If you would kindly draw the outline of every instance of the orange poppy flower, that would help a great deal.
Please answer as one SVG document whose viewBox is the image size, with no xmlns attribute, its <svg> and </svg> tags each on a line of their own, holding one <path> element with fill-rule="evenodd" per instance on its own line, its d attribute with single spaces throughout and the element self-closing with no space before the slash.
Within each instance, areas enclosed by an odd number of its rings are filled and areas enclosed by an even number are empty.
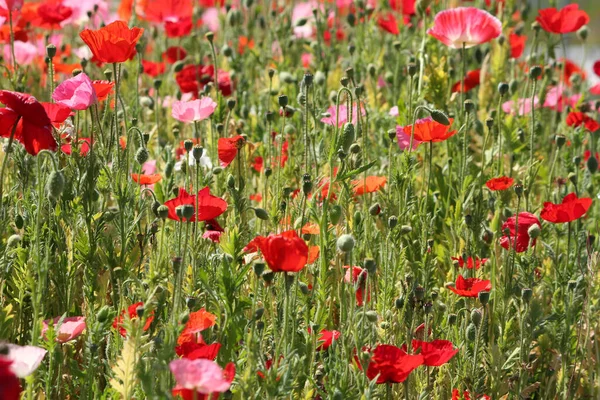
<svg viewBox="0 0 600 400">
<path fill-rule="evenodd" d="M 141 185 L 149 185 L 154 184 L 158 182 L 163 178 L 160 174 L 150 174 L 152 175 L 140 174 L 132 173 L 131 176 L 133 180 Z"/>
<path fill-rule="evenodd" d="M 456 134 L 457 130 L 450 130 L 453 120 L 451 117 L 449 120 L 451 125 L 447 126 L 434 121 L 430 116 L 428 118 L 417 120 L 415 124 L 415 128 L 414 139 L 423 142 L 439 142 L 444 141 Z M 410 136 L 412 132 L 412 125 L 404 126 L 404 131 L 406 135 Z"/>
<path fill-rule="evenodd" d="M 353 189 L 355 195 L 361 195 L 367 193 L 372 193 L 378 191 L 384 187 L 387 181 L 386 177 L 373 176 L 369 176 L 365 179 L 363 178 L 352 181 Z"/>
<path fill-rule="evenodd" d="M 320 233 L 320 229 L 318 224 L 309 222 L 302 227 L 301 232 L 302 234 L 306 234 L 317 235 Z"/>
<path fill-rule="evenodd" d="M 311 264 L 315 262 L 318 258 L 320 253 L 320 250 L 319 246 L 309 246 L 307 264 Z"/>
<path fill-rule="evenodd" d="M 130 29 L 124 21 L 116 21 L 98 30 L 94 31 L 87 29 L 80 33 L 80 37 L 90 49 L 94 57 L 94 60 L 103 63 L 117 63 L 124 62 L 133 58 L 136 53 L 136 45 L 143 33 L 145 29 L 136 27 Z"/>
<path fill-rule="evenodd" d="M 239 149 L 245 144 L 245 139 L 240 135 L 229 138 L 220 138 L 218 141 L 218 155 L 221 167 L 226 167 L 231 164 L 237 155 Z"/>
<path fill-rule="evenodd" d="M 98 101 L 103 101 L 107 99 L 111 92 L 114 86 L 114 82 L 112 82 L 105 80 L 95 80 L 91 82 L 96 93 Z"/>
</svg>

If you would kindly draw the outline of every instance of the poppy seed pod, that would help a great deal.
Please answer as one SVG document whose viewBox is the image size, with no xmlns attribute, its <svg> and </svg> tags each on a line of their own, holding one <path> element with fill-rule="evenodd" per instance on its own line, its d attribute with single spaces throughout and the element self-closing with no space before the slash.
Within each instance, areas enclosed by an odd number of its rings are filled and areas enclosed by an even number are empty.
<svg viewBox="0 0 600 400">
<path fill-rule="evenodd" d="M 326 77 L 324 73 L 321 71 L 317 71 L 315 75 L 315 83 L 320 86 L 324 85 L 326 81 Z"/>
<path fill-rule="evenodd" d="M 157 212 L 158 216 L 163 220 L 167 220 L 165 219 L 168 218 L 169 209 L 167 206 L 163 205 L 162 204 L 159 208 L 158 206 Z"/>
<path fill-rule="evenodd" d="M 145 163 L 148 159 L 149 158 L 149 154 L 147 149 L 143 147 L 141 147 L 136 151 L 135 158 L 137 163 L 141 165 Z"/>
<path fill-rule="evenodd" d="M 285 108 L 288 104 L 288 97 L 285 95 L 280 95 L 278 98 L 278 102 L 280 106 L 280 107 Z"/>
<path fill-rule="evenodd" d="M 509 90 L 509 84 L 508 84 L 504 82 L 500 82 L 498 85 L 498 91 L 501 96 L 503 96 L 507 94 Z"/>
<path fill-rule="evenodd" d="M 414 293 L 417 300 L 423 300 L 425 296 L 425 289 L 420 285 L 415 288 Z"/>
<path fill-rule="evenodd" d="M 47 197 L 53 200 L 57 200 L 60 196 L 64 190 L 65 180 L 64 176 L 61 171 L 52 171 L 49 176 L 47 182 L 46 187 Z"/>
<path fill-rule="evenodd" d="M 253 268 L 255 275 L 260 277 L 263 273 L 265 269 L 265 263 L 260 262 L 256 262 L 253 267 Z"/>
<path fill-rule="evenodd" d="M 528 230 L 528 235 L 529 235 L 531 239 L 535 239 L 539 237 L 541 233 L 541 229 L 539 225 L 535 224 L 534 224 L 530 226 Z"/>
<path fill-rule="evenodd" d="M 194 216 L 195 212 L 194 206 L 190 204 L 183 204 L 185 205 L 181 206 L 183 208 L 182 213 L 183 218 L 187 221 L 188 221 Z"/>
<path fill-rule="evenodd" d="M 55 45 L 54 44 L 50 44 L 46 46 L 46 54 L 49 59 L 52 59 L 56 55 L 57 49 Z"/>
<path fill-rule="evenodd" d="M 542 73 L 542 69 L 541 67 L 536 65 L 536 66 L 531 67 L 529 74 L 530 78 L 535 79 L 539 78 L 540 77 Z"/>
<path fill-rule="evenodd" d="M 448 325 L 452 325 L 456 324 L 457 319 L 457 315 L 455 314 L 449 314 L 447 317 Z"/>
<path fill-rule="evenodd" d="M 417 73 L 418 69 L 416 64 L 414 63 L 409 63 L 407 69 L 408 74 L 412 77 Z"/>
<path fill-rule="evenodd" d="M 342 252 L 347 253 L 352 251 L 355 245 L 355 240 L 353 236 L 348 234 L 345 234 L 340 236 L 337 240 L 336 244 L 338 249 Z"/>
<path fill-rule="evenodd" d="M 314 78 L 313 74 L 307 73 L 304 75 L 303 81 L 306 86 L 308 86 L 312 85 Z"/>
<path fill-rule="evenodd" d="M 197 145 L 193 147 L 192 154 L 194 158 L 197 162 L 199 162 L 202 156 L 203 152 L 203 147 Z"/>
<path fill-rule="evenodd" d="M 466 112 L 473 112 L 475 108 L 475 106 L 472 100 L 465 100 L 464 103 L 464 107 Z"/>
<path fill-rule="evenodd" d="M 449 120 L 449 118 L 443 111 L 436 109 L 432 109 L 434 110 L 429 110 L 431 116 L 433 120 L 443 125 L 448 126 L 451 124 Z"/>
<path fill-rule="evenodd" d="M 491 130 L 494 124 L 494 119 L 490 117 L 488 117 L 485 122 L 488 129 L 489 130 Z"/>
<path fill-rule="evenodd" d="M 514 186 L 514 190 L 517 196 L 520 197 L 523 195 L 523 186 L 521 184 L 517 184 Z"/>
<path fill-rule="evenodd" d="M 340 79 L 340 83 L 343 87 L 347 87 L 349 83 L 349 80 L 347 76 L 345 76 Z"/>
<path fill-rule="evenodd" d="M 581 41 L 586 41 L 587 38 L 589 34 L 589 28 L 586 26 L 588 25 L 584 25 L 577 31 L 577 35 Z"/>
<path fill-rule="evenodd" d="M 229 98 L 227 101 L 227 106 L 231 111 L 236 105 L 236 100 L 233 98 Z"/>
<path fill-rule="evenodd" d="M 211 43 L 212 43 L 214 39 L 214 33 L 212 31 L 208 31 L 207 33 L 206 31 L 205 38 Z"/>
<path fill-rule="evenodd" d="M 375 274 L 377 265 L 375 260 L 371 258 L 365 258 L 364 261 L 364 267 L 367 271 L 368 273 L 372 275 Z"/>
<path fill-rule="evenodd" d="M 404 302 L 404 297 L 400 297 L 395 300 L 395 305 L 396 309 L 402 309 L 404 307 L 405 301 Z"/>
<path fill-rule="evenodd" d="M 478 293 L 478 298 L 482 305 L 485 306 L 489 301 L 490 296 L 490 292 L 488 291 L 482 291 Z"/>
</svg>

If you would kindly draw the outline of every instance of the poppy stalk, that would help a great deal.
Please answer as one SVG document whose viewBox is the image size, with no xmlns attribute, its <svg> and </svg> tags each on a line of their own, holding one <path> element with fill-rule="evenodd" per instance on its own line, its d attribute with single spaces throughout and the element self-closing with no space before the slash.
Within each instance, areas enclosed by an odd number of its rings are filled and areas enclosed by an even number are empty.
<svg viewBox="0 0 600 400">
<path fill-rule="evenodd" d="M 8 161 L 9 155 L 11 152 L 12 146 L 17 128 L 21 118 L 21 116 L 18 116 L 11 131 L 11 132 L 7 146 L 5 155 L 0 172 L 0 210 L 4 209 L 3 208 L 3 188 L 4 174 L 6 166 Z"/>
</svg>

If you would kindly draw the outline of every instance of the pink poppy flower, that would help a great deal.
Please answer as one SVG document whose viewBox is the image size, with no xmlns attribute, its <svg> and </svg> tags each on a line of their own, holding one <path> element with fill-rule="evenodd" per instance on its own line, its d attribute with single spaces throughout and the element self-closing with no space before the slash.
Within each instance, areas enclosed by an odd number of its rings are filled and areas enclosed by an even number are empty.
<svg viewBox="0 0 600 400">
<path fill-rule="evenodd" d="M 81 73 L 73 77 L 62 82 L 55 90 L 52 96 L 53 100 L 58 104 L 62 104 L 74 110 L 85 110 L 93 104 L 97 102 L 97 96 L 91 80 L 85 73 Z"/>
<path fill-rule="evenodd" d="M 337 106 L 329 106 L 327 112 L 329 116 L 321 118 L 321 122 L 330 125 L 335 126 L 336 120 Z M 347 121 L 347 111 L 348 109 L 346 105 L 339 105 L 339 114 L 338 127 L 343 126 Z M 354 105 L 352 115 L 352 123 L 356 124 L 358 116 L 357 113 L 357 107 L 358 106 Z M 361 113 L 364 117 L 366 111 L 361 106 Z"/>
<path fill-rule="evenodd" d="M 313 9 L 319 8 L 318 2 L 313 0 L 306 2 L 296 3 L 292 12 L 292 23 L 294 35 L 297 38 L 308 38 L 313 36 L 315 19 L 313 13 Z M 300 22 L 304 22 L 301 25 Z"/>
<path fill-rule="evenodd" d="M 207 25 L 208 29 L 214 32 L 219 31 L 220 26 L 219 17 L 219 13 L 218 8 L 212 7 L 205 10 L 202 15 L 202 22 Z"/>
<path fill-rule="evenodd" d="M 203 97 L 203 98 L 185 102 L 186 101 L 174 101 L 172 109 L 172 116 L 179 121 L 187 123 L 204 120 L 214 113 L 217 105 L 210 97 Z"/>
<path fill-rule="evenodd" d="M 564 95 L 563 87 L 560 85 L 549 88 L 543 106 L 559 112 L 563 112 L 564 106 L 568 106 L 574 109 L 581 97 L 581 94 L 576 94 L 572 96 L 568 97 Z"/>
<path fill-rule="evenodd" d="M 499 36 L 502 32 L 502 25 L 500 20 L 486 11 L 473 7 L 459 7 L 439 12 L 435 17 L 434 22 L 434 26 L 427 31 L 428 34 L 434 37 L 449 47 L 459 49 L 463 47 L 468 48 L 485 43 Z"/>
<path fill-rule="evenodd" d="M 526 98 L 524 99 L 519 99 L 517 102 L 518 106 L 515 106 L 515 101 L 511 100 L 506 102 L 502 104 L 502 110 L 506 113 L 513 115 L 517 115 L 521 116 L 526 115 L 530 113 L 532 109 L 532 103 L 531 98 Z M 539 100 L 537 96 L 536 96 L 533 103 L 536 109 L 539 107 Z"/>
<path fill-rule="evenodd" d="M 60 343 L 65 343 L 75 339 L 86 329 L 85 318 L 86 317 L 79 316 L 75 317 L 66 317 L 60 322 L 62 317 L 57 317 L 53 319 L 53 323 L 57 338 L 56 341 Z M 45 336 L 48 329 L 50 320 L 47 320 L 43 322 L 42 336 Z"/>
<path fill-rule="evenodd" d="M 19 378 L 25 378 L 34 372 L 39 366 L 47 352 L 45 349 L 34 346 L 21 346 L 14 344 L 7 344 L 8 350 L 8 354 L 2 357 L 11 360 L 10 370 Z"/>
<path fill-rule="evenodd" d="M 397 126 L 396 129 L 396 134 L 399 147 L 401 150 L 405 150 L 409 148 L 410 144 L 410 137 L 411 135 L 407 133 L 406 132 L 403 126 Z M 415 150 L 418 146 L 422 142 L 418 140 L 413 138 L 412 149 L 413 150 Z"/>
<path fill-rule="evenodd" d="M 210 360 L 204 359 L 188 360 L 190 359 L 177 359 L 170 362 L 169 367 L 175 378 L 177 384 L 174 390 L 179 390 L 183 389 L 194 390 L 202 394 L 209 394 L 217 392 L 225 392 L 230 388 L 231 382 L 226 379 L 223 369 L 216 363 Z"/>
<path fill-rule="evenodd" d="M 399 115 L 399 110 L 398 106 L 393 106 L 389 111 L 389 115 L 393 117 L 398 117 Z"/>
<path fill-rule="evenodd" d="M 37 47 L 33 44 L 28 42 L 16 41 L 14 43 L 14 48 L 16 63 L 22 66 L 29 65 L 33 63 L 38 54 Z M 13 65 L 11 50 L 9 45 L 5 45 L 3 50 L 3 54 L 6 65 Z"/>
</svg>

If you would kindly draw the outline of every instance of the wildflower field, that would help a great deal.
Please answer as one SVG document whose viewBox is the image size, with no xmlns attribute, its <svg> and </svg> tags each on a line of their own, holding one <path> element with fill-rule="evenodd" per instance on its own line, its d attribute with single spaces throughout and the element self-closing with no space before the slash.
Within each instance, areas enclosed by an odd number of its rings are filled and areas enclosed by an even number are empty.
<svg viewBox="0 0 600 400">
<path fill-rule="evenodd" d="M 598 233 L 600 61 L 586 59 L 595 35 L 589 14 L 580 4 L 550 1 L 550 8 L 517 0 L 0 0 L 0 341 L 0 400 L 31 399 L 403 399 L 407 400 L 600 399 L 600 297 Z"/>
</svg>

